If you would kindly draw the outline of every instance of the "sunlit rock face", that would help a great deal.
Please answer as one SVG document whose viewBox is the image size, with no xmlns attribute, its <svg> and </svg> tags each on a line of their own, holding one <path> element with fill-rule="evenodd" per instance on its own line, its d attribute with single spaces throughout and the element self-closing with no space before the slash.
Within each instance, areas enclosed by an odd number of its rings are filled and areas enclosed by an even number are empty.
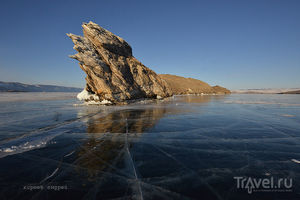
<svg viewBox="0 0 300 200">
<path fill-rule="evenodd" d="M 172 95 L 171 91 L 168 87 L 165 81 L 160 78 L 155 72 L 145 66 L 134 57 L 133 58 L 132 49 L 126 41 L 92 22 L 82 24 L 84 36 L 79 36 L 72 34 L 67 34 L 72 40 L 74 44 L 74 48 L 78 53 L 69 57 L 78 60 L 81 68 L 86 74 L 86 86 L 85 90 L 87 94 L 83 100 L 99 102 L 107 101 L 111 103 L 118 103 L 141 98 L 164 98 Z"/>
<path fill-rule="evenodd" d="M 231 91 L 223 87 L 217 85 L 212 87 L 214 91 L 214 93 L 219 94 L 230 94 L 231 92 Z"/>
<path fill-rule="evenodd" d="M 208 84 L 207 83 L 200 80 L 191 78 L 187 78 L 179 76 L 167 74 L 159 74 L 160 77 L 167 82 L 168 85 L 173 93 L 178 95 L 183 94 L 181 95 L 188 94 L 228 94 L 232 93 L 228 89 L 218 86 L 213 86 L 213 87 Z"/>
</svg>

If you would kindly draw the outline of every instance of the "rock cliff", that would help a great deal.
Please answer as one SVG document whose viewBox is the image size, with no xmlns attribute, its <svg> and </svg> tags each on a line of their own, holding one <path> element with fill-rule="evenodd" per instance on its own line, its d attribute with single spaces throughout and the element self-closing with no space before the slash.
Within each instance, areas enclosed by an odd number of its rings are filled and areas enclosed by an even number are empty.
<svg viewBox="0 0 300 200">
<path fill-rule="evenodd" d="M 126 41 L 92 22 L 82 24 L 83 36 L 79 36 L 72 34 L 67 34 L 72 40 L 74 44 L 74 48 L 78 53 L 69 57 L 79 60 L 79 66 L 86 74 L 86 87 L 77 97 L 81 100 L 89 101 L 106 104 L 113 104 L 125 102 L 132 100 L 146 98 L 163 98 L 168 97 L 174 94 L 188 94 L 211 93 L 225 93 L 229 90 L 219 87 L 212 87 L 205 83 L 199 80 L 189 78 L 185 78 L 172 75 L 159 75 L 145 66 L 134 57 L 132 53 L 132 49 Z"/>
<path fill-rule="evenodd" d="M 83 100 L 92 100 L 107 103 L 107 102 L 116 103 L 122 102 L 129 100 L 144 98 L 164 98 L 172 95 L 171 91 L 164 80 L 163 80 L 153 71 L 145 66 L 132 55 L 132 50 L 129 44 L 124 40 L 92 22 L 82 24 L 84 36 L 79 36 L 72 34 L 67 34 L 72 40 L 74 44 L 74 48 L 78 53 L 69 57 L 78 60 L 81 68 L 86 74 L 86 88 L 78 97 Z"/>
</svg>

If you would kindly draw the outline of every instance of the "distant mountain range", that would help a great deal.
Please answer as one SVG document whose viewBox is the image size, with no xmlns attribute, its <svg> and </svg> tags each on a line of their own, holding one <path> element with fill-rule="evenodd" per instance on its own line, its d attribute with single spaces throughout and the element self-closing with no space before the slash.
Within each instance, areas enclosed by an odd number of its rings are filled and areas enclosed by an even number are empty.
<svg viewBox="0 0 300 200">
<path fill-rule="evenodd" d="M 35 85 L 25 84 L 17 82 L 4 82 L 0 81 L 0 92 L 79 92 L 83 89 L 82 88 L 70 87 L 59 86 L 51 85 Z"/>
<path fill-rule="evenodd" d="M 284 89 L 245 89 L 237 90 L 233 90 L 232 93 L 247 94 L 299 94 L 300 92 L 300 88 L 286 88 Z"/>
</svg>

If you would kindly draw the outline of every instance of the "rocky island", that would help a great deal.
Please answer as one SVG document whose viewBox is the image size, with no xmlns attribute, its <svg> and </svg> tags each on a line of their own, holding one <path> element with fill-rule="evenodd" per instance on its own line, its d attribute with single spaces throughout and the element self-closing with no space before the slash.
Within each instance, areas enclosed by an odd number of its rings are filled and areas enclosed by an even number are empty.
<svg viewBox="0 0 300 200">
<path fill-rule="evenodd" d="M 86 86 L 84 90 L 77 95 L 78 99 L 103 104 L 116 104 L 125 103 L 131 100 L 143 99 L 147 98 L 154 99 L 159 99 L 178 94 L 226 94 L 231 92 L 219 86 L 212 87 L 206 83 L 199 80 L 171 75 L 159 75 L 141 63 L 133 56 L 131 47 L 126 41 L 103 28 L 92 22 L 82 24 L 83 36 L 79 36 L 72 34 L 67 34 L 72 40 L 74 44 L 74 48 L 78 53 L 69 57 L 79 60 L 79 66 L 86 74 Z"/>
</svg>

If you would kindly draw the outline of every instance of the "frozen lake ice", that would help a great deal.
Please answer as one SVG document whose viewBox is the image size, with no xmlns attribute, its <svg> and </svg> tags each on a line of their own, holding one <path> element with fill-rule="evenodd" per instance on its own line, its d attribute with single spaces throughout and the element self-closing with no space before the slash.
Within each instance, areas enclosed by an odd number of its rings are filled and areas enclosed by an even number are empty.
<svg viewBox="0 0 300 200">
<path fill-rule="evenodd" d="M 300 199 L 300 194 L 300 95 L 275 95 L 235 94 L 223 96 L 176 96 L 163 101 L 159 100 L 145 104 L 140 103 L 123 106 L 82 106 L 75 98 L 76 94 L 58 94 L 50 93 L 36 94 L 28 93 L 18 94 L 0 93 L 0 199 L 201 199 Z M 249 194 L 246 188 L 238 188 L 234 177 L 247 177 L 265 179 L 272 177 L 276 180 L 280 178 L 288 178 L 293 180 L 291 188 L 281 190 L 270 188 L 263 192 L 261 187 Z"/>
</svg>

